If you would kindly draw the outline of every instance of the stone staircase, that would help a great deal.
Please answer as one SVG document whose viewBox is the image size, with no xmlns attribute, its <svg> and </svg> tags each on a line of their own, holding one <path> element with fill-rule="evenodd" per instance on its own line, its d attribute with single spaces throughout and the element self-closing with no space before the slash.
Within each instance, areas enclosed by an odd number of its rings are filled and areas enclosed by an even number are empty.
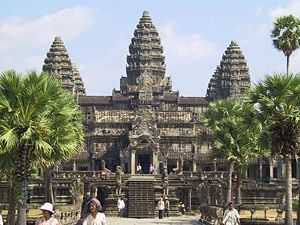
<svg viewBox="0 0 300 225">
<path fill-rule="evenodd" d="M 128 181 L 128 217 L 131 218 L 154 218 L 155 216 L 155 192 L 153 184 L 155 179 L 154 176 L 132 176 Z"/>
</svg>

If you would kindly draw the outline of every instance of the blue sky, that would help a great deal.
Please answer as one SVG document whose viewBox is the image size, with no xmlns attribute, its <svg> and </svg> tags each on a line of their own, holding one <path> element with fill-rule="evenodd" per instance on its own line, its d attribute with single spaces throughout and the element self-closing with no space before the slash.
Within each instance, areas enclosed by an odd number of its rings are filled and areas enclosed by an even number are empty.
<svg viewBox="0 0 300 225">
<path fill-rule="evenodd" d="M 160 35 L 166 59 L 167 76 L 171 76 L 174 90 L 179 90 L 181 96 L 205 96 L 208 83 L 231 40 L 236 40 L 247 60 L 252 81 L 254 83 L 263 78 L 266 74 L 281 73 L 285 72 L 285 56 L 272 46 L 270 35 L 274 20 L 277 16 L 292 14 L 300 19 L 300 0 L 285 1 L 281 0 L 253 0 L 249 1 L 233 0 L 222 1 L 212 0 L 208 1 L 192 0 L 187 1 L 177 0 L 135 0 L 125 1 L 117 0 L 111 1 L 97 0 L 53 0 L 49 1 L 27 0 L 2 0 L 0 4 L 0 71 L 12 69 L 23 73 L 32 69 L 40 71 L 47 53 L 53 41 L 55 36 L 61 36 L 67 49 L 72 62 L 76 64 L 82 76 L 88 95 L 111 95 L 113 88 L 119 89 L 119 80 L 121 76 L 126 76 L 126 57 L 128 53 L 128 48 L 135 29 L 144 10 L 148 11 Z M 300 49 L 291 56 L 291 72 L 300 72 Z"/>
</svg>

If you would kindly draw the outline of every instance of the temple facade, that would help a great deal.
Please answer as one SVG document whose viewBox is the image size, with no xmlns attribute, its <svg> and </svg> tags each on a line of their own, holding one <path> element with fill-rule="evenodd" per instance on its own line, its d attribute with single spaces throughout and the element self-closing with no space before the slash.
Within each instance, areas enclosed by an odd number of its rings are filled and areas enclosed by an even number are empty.
<svg viewBox="0 0 300 225">
<path fill-rule="evenodd" d="M 204 97 L 183 97 L 172 90 L 171 78 L 166 76 L 165 58 L 159 35 L 148 12 L 145 11 L 142 16 L 135 30 L 129 46 L 129 54 L 127 58 L 126 76 L 120 78 L 120 90 L 114 90 L 111 96 L 80 96 L 78 100 L 84 114 L 84 122 L 86 130 L 86 152 L 81 154 L 79 158 L 88 162 L 85 168 L 79 169 L 94 170 L 100 169 L 100 161 L 104 159 L 108 168 L 114 171 L 117 165 L 121 165 L 125 172 L 135 174 L 138 162 L 142 167 L 143 173 L 148 173 L 151 163 L 157 173 L 161 172 L 163 167 L 167 167 L 170 172 L 174 171 L 181 166 L 186 170 L 197 170 L 196 158 L 206 155 L 209 149 L 207 145 L 200 146 L 197 142 L 197 138 L 203 127 L 199 122 L 200 115 L 207 108 L 208 102 Z M 180 161 L 180 155 L 184 159 Z"/>
<path fill-rule="evenodd" d="M 119 164 L 125 173 L 135 174 L 138 163 L 142 166 L 143 173 L 148 173 L 150 165 L 154 166 L 156 173 L 161 173 L 166 166 L 170 174 L 182 171 L 223 171 L 227 169 L 222 161 L 210 161 L 211 144 L 209 140 L 204 144 L 200 144 L 199 137 L 202 132 L 208 131 L 201 123 L 201 115 L 207 109 L 209 102 L 224 98 L 237 99 L 250 87 L 250 77 L 246 59 L 237 43 L 232 41 L 224 53 L 220 63 L 217 67 L 208 85 L 206 97 L 184 97 L 172 89 L 171 77 L 166 76 L 166 69 L 165 58 L 159 34 L 153 23 L 149 13 L 145 10 L 135 30 L 129 46 L 129 53 L 126 58 L 127 63 L 125 76 L 120 77 L 120 90 L 113 89 L 111 96 L 85 96 L 85 88 L 79 72 L 69 57 L 66 49 L 60 37 L 56 37 L 45 60 L 43 70 L 55 75 L 62 83 L 65 88 L 75 95 L 83 112 L 83 120 L 86 136 L 86 144 L 79 155 L 63 166 L 62 170 L 96 171 L 101 169 L 101 161 L 105 159 L 107 168 L 114 172 Z M 282 168 L 262 158 L 259 162 L 260 167 L 254 166 L 249 168 L 248 175 L 257 178 L 282 176 Z"/>
</svg>

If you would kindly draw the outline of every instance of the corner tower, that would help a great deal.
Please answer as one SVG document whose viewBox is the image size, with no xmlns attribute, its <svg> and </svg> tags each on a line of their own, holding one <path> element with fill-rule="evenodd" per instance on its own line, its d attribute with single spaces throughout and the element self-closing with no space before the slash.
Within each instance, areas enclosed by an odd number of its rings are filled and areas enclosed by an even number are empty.
<svg viewBox="0 0 300 225">
<path fill-rule="evenodd" d="M 126 71 L 127 77 L 122 77 L 120 85 L 121 93 L 129 95 L 134 95 L 140 93 L 141 90 L 146 89 L 151 89 L 151 92 L 157 95 L 160 93 L 171 90 L 171 83 L 170 78 L 165 77 L 165 73 L 166 69 L 165 64 L 165 58 L 163 54 L 163 49 L 159 35 L 156 29 L 148 12 L 144 11 L 135 31 L 129 47 L 129 54 L 127 57 L 127 64 Z"/>
<path fill-rule="evenodd" d="M 239 99 L 242 95 L 250 86 L 250 78 L 249 71 L 246 60 L 239 46 L 235 41 L 231 41 L 230 45 L 226 50 L 219 65 L 216 70 L 212 77 L 208 86 L 206 97 L 208 101 L 212 101 L 220 99 L 228 98 L 233 99 Z"/>
<path fill-rule="evenodd" d="M 45 60 L 44 59 L 44 64 L 42 70 L 49 73 L 54 75 L 62 84 L 65 89 L 72 93 L 76 95 L 85 95 L 85 90 L 84 85 L 81 78 L 78 70 L 75 65 L 71 61 L 68 54 L 61 37 L 56 36 L 52 44 Z"/>
</svg>

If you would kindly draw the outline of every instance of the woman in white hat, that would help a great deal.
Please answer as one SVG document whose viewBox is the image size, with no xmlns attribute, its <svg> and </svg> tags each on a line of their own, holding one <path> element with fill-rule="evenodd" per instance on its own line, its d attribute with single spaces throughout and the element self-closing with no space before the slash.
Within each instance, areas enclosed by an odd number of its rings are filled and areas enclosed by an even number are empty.
<svg viewBox="0 0 300 225">
<path fill-rule="evenodd" d="M 46 201 L 41 207 L 43 217 L 36 221 L 35 225 L 60 225 L 60 224 L 57 219 L 56 220 L 53 216 L 54 212 L 53 209 L 53 205 L 51 203 L 47 202 Z"/>
</svg>

